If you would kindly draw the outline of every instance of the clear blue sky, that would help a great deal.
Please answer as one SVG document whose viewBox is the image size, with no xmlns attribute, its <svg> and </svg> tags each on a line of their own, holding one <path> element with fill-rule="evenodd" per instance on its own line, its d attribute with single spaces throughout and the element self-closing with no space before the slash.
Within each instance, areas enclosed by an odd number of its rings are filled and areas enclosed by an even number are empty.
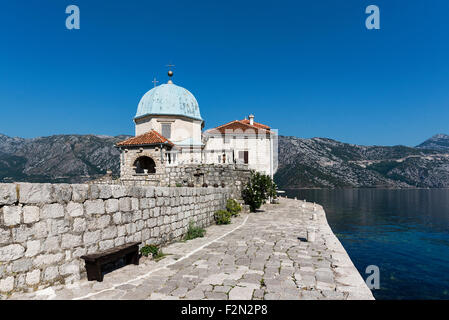
<svg viewBox="0 0 449 320">
<path fill-rule="evenodd" d="M 201 113 L 208 128 L 254 113 L 257 121 L 279 129 L 280 134 L 302 137 L 327 137 L 351 143 L 370 145 L 416 145 L 436 133 L 449 133 L 449 0 L 418 1 L 378 0 L 251 1 L 237 0 L 215 1 L 153 1 L 15 0 L 0 2 L 0 106 L 1 112 L 0 133 L 12 136 L 33 137 L 57 134 L 86 133 L 113 135 L 134 133 L 133 117 L 141 96 L 153 86 L 151 81 L 155 75 L 162 83 L 167 81 L 165 65 L 171 61 L 176 64 L 174 82 L 190 90 L 199 101 Z M 381 12 L 381 30 L 366 30 L 365 25 L 365 8 L 371 4 L 379 5 Z M 65 29 L 66 5 L 77 4 L 81 12 L 81 30 Z"/>
</svg>

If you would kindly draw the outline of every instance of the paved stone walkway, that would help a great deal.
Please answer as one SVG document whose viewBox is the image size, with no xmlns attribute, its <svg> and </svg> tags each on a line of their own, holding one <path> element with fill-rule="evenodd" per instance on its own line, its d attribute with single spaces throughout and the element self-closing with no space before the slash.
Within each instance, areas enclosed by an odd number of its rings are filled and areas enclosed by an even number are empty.
<svg viewBox="0 0 449 320">
<path fill-rule="evenodd" d="M 301 201 L 282 198 L 280 204 L 266 205 L 262 208 L 263 212 L 244 214 L 234 219 L 232 224 L 224 226 L 212 226 L 208 228 L 206 237 L 172 244 L 163 248 L 164 253 L 170 254 L 158 262 L 148 258 L 142 258 L 139 266 L 129 265 L 106 274 L 102 283 L 82 280 L 70 285 L 56 287 L 25 294 L 13 294 L 9 299 L 207 299 L 338 299 L 373 299 L 371 292 L 367 287 L 342 246 L 329 227 L 322 207 Z M 307 230 L 310 226 L 316 228 L 316 241 L 306 242 Z M 317 220 L 312 219 L 312 214 L 316 212 Z"/>
</svg>

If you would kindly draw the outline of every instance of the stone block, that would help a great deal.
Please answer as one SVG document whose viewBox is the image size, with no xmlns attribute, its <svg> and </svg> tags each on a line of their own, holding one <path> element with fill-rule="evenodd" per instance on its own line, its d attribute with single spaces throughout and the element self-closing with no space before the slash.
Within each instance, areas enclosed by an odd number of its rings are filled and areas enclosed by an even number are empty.
<svg viewBox="0 0 449 320">
<path fill-rule="evenodd" d="M 40 268 L 46 265 L 52 265 L 62 261 L 64 259 L 65 255 L 61 253 L 58 253 L 54 254 L 43 254 L 35 257 L 33 263 L 36 267 Z"/>
<path fill-rule="evenodd" d="M 108 199 L 112 197 L 112 189 L 110 185 L 102 184 L 104 185 L 99 185 L 99 198 L 104 199 Z"/>
<path fill-rule="evenodd" d="M 104 241 L 100 241 L 99 246 L 100 250 L 103 251 L 114 247 L 114 240 L 102 240 Z"/>
<path fill-rule="evenodd" d="M 72 257 L 74 258 L 78 258 L 86 254 L 87 250 L 86 248 L 82 247 L 77 247 L 77 248 L 73 250 Z"/>
<path fill-rule="evenodd" d="M 72 198 L 72 188 L 70 184 L 53 184 L 52 187 L 53 190 L 52 197 L 53 202 L 65 203 L 69 202 Z"/>
<path fill-rule="evenodd" d="M 13 204 L 18 200 L 17 196 L 17 192 L 16 185 L 14 184 L 6 184 L 0 183 L 0 206 L 3 205 L 9 205 Z"/>
<path fill-rule="evenodd" d="M 119 203 L 120 212 L 121 211 L 123 212 L 127 212 L 131 211 L 132 207 L 131 206 L 131 198 L 127 197 L 123 197 L 125 198 L 120 198 Z"/>
<path fill-rule="evenodd" d="M 126 191 L 126 195 L 130 197 L 137 198 L 145 197 L 146 195 L 146 190 L 139 186 L 127 186 Z"/>
<path fill-rule="evenodd" d="M 132 221 L 134 222 L 138 220 L 142 219 L 142 211 L 138 210 L 136 211 L 134 211 L 132 217 Z"/>
<path fill-rule="evenodd" d="M 121 185 L 113 185 L 112 187 L 111 185 L 112 197 L 115 198 L 120 198 L 125 196 L 126 194 L 126 187 Z"/>
<path fill-rule="evenodd" d="M 119 211 L 119 200 L 117 199 L 108 199 L 110 200 L 106 200 L 105 203 L 106 212 L 109 213 L 114 213 Z"/>
<path fill-rule="evenodd" d="M 51 281 L 55 279 L 59 276 L 59 273 L 58 266 L 48 266 L 44 271 L 43 277 L 45 281 Z"/>
<path fill-rule="evenodd" d="M 83 236 L 83 239 L 84 245 L 88 245 L 95 244 L 100 240 L 100 230 L 96 230 L 98 231 L 89 232 L 85 232 Z"/>
<path fill-rule="evenodd" d="M 30 286 L 32 286 L 38 284 L 40 281 L 40 277 L 41 271 L 38 269 L 36 269 L 26 274 L 26 284 Z"/>
<path fill-rule="evenodd" d="M 131 198 L 131 210 L 134 211 L 139 210 L 139 199 L 135 198 Z"/>
<path fill-rule="evenodd" d="M 98 200 L 87 200 L 84 204 L 84 205 L 86 212 L 87 215 L 98 214 L 104 214 L 105 212 L 105 208 L 104 201 L 100 199 L 96 199 Z"/>
<path fill-rule="evenodd" d="M 169 197 L 170 195 L 170 188 L 166 187 L 161 187 L 163 197 Z"/>
<path fill-rule="evenodd" d="M 23 207 L 23 215 L 24 223 L 31 223 L 38 222 L 40 218 L 40 211 L 39 207 L 35 206 L 27 206 Z"/>
<path fill-rule="evenodd" d="M 154 187 L 146 187 L 144 188 L 145 192 L 145 197 L 148 198 L 153 198 L 155 196 L 155 192 Z"/>
<path fill-rule="evenodd" d="M 66 233 L 69 231 L 70 227 L 69 221 L 68 221 L 64 219 L 48 219 L 47 222 L 47 228 L 50 236 Z"/>
<path fill-rule="evenodd" d="M 142 234 L 139 230 L 139 232 L 136 232 L 134 235 L 134 241 L 138 242 L 142 241 Z"/>
<path fill-rule="evenodd" d="M 126 227 L 123 225 L 121 225 L 117 227 L 117 233 L 118 237 L 125 236 L 126 234 Z"/>
<path fill-rule="evenodd" d="M 11 245 L 0 247 L 0 262 L 7 262 L 16 260 L 24 256 L 25 248 L 22 246 L 18 244 L 11 244 Z"/>
<path fill-rule="evenodd" d="M 34 224 L 34 237 L 38 239 L 47 237 L 48 233 L 48 227 L 46 222 L 41 221 Z"/>
<path fill-rule="evenodd" d="M 134 234 L 136 231 L 136 224 L 134 223 L 130 223 L 126 225 L 126 231 L 128 235 Z"/>
<path fill-rule="evenodd" d="M 133 216 L 131 212 L 125 212 L 127 213 L 122 213 L 122 223 L 128 223 L 133 221 L 132 216 Z"/>
<path fill-rule="evenodd" d="M 146 220 L 150 218 L 150 213 L 149 209 L 144 209 L 142 212 L 142 219 L 145 220 Z"/>
<path fill-rule="evenodd" d="M 122 216 L 121 212 L 117 212 L 113 214 L 113 222 L 118 225 L 119 224 L 121 224 L 122 220 Z"/>
<path fill-rule="evenodd" d="M 75 218 L 73 224 L 73 232 L 77 233 L 81 233 L 85 231 L 87 227 L 86 219 L 82 218 Z"/>
<path fill-rule="evenodd" d="M 7 292 L 11 292 L 14 288 L 14 278 L 15 277 L 11 276 L 5 279 L 1 279 L 0 282 L 0 292 L 7 293 Z"/>
<path fill-rule="evenodd" d="M 87 200 L 88 198 L 88 189 L 90 187 L 86 184 L 73 184 L 72 187 L 72 201 L 76 202 L 81 203 Z"/>
<path fill-rule="evenodd" d="M 0 228 L 0 245 L 5 244 L 7 244 L 11 242 L 11 231 L 8 229 L 4 229 Z"/>
<path fill-rule="evenodd" d="M 4 223 L 6 226 L 10 226 L 19 225 L 21 221 L 22 209 L 20 206 L 7 206 L 3 207 L 3 219 Z"/>
<path fill-rule="evenodd" d="M 100 186 L 95 184 L 91 184 L 89 185 L 88 194 L 88 199 L 93 200 L 99 199 L 100 197 Z"/>
<path fill-rule="evenodd" d="M 41 213 L 43 218 L 50 219 L 64 217 L 64 206 L 60 204 L 56 203 L 54 204 L 47 204 L 42 207 L 42 211 Z"/>
<path fill-rule="evenodd" d="M 62 237 L 61 246 L 64 249 L 69 249 L 73 248 L 82 244 L 82 240 L 81 235 L 68 234 L 64 234 Z"/>
<path fill-rule="evenodd" d="M 18 183 L 19 195 L 19 202 L 23 204 L 32 204 L 49 203 L 53 202 L 53 188 L 51 184 L 24 183 Z"/>
<path fill-rule="evenodd" d="M 74 202 L 69 202 L 67 206 L 67 210 L 68 214 L 72 217 L 76 217 L 83 216 L 84 214 L 84 209 L 83 204 Z"/>
<path fill-rule="evenodd" d="M 31 257 L 35 256 L 40 253 L 41 246 L 40 244 L 40 240 L 34 240 L 30 241 L 27 241 L 27 249 L 25 253 L 26 258 L 27 257 Z"/>
<path fill-rule="evenodd" d="M 146 240 L 150 239 L 151 235 L 150 229 L 148 228 L 146 228 L 142 230 L 142 241 L 146 241 Z"/>
<path fill-rule="evenodd" d="M 80 271 L 79 264 L 78 262 L 74 261 L 75 262 L 67 263 L 59 267 L 59 273 L 60 275 L 64 275 L 79 274 Z"/>
<path fill-rule="evenodd" d="M 97 227 L 97 228 L 102 229 L 106 228 L 110 223 L 111 221 L 111 217 L 107 215 L 99 217 L 96 221 Z"/>
<path fill-rule="evenodd" d="M 27 272 L 32 268 L 33 263 L 31 259 L 27 258 L 20 258 L 22 259 L 17 260 L 12 263 L 11 271 L 14 273 L 18 273 Z"/>
<path fill-rule="evenodd" d="M 144 227 L 145 226 L 145 222 L 142 220 L 137 220 L 136 223 L 136 229 L 137 231 L 141 231 Z"/>
<path fill-rule="evenodd" d="M 102 237 L 101 235 L 102 240 L 111 239 L 115 238 L 117 235 L 117 227 L 115 226 L 111 226 L 102 230 Z"/>
<path fill-rule="evenodd" d="M 122 237 L 115 238 L 114 241 L 114 245 L 117 246 L 123 245 L 125 242 L 125 237 L 121 236 Z"/>
<path fill-rule="evenodd" d="M 47 252 L 47 253 L 51 252 L 55 252 L 60 250 L 60 236 L 51 236 L 44 240 L 42 247 L 43 251 Z"/>
<path fill-rule="evenodd" d="M 163 206 L 165 202 L 165 199 L 162 197 L 158 197 L 156 200 L 156 206 L 159 207 Z"/>
</svg>

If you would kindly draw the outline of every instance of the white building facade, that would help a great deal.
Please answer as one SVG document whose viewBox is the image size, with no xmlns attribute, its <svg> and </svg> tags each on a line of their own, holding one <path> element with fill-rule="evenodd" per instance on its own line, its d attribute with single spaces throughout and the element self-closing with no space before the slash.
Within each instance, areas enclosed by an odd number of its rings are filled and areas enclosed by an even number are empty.
<svg viewBox="0 0 449 320">
<path fill-rule="evenodd" d="M 238 164 L 244 165 L 251 169 L 273 176 L 277 169 L 277 133 L 268 126 L 255 122 L 253 114 L 247 119 L 232 121 L 223 125 L 202 132 L 205 123 L 201 116 L 197 99 L 187 90 L 174 84 L 171 79 L 167 83 L 157 86 L 146 93 L 139 102 L 135 119 L 135 137 L 128 139 L 117 144 L 121 151 L 121 179 L 132 179 L 157 177 L 164 167 L 197 164 Z M 169 71 L 170 78 L 173 73 Z"/>
</svg>

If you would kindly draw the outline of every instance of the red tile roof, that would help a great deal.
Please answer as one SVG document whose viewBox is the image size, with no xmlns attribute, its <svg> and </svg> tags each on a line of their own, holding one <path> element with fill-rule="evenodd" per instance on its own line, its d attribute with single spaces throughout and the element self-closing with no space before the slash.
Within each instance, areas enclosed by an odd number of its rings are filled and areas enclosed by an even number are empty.
<svg viewBox="0 0 449 320">
<path fill-rule="evenodd" d="M 115 145 L 119 147 L 126 146 L 138 146 L 142 145 L 165 144 L 163 143 L 170 145 L 170 146 L 174 146 L 174 145 L 171 141 L 167 139 L 155 130 L 150 130 L 150 131 L 144 134 L 134 137 L 128 139 L 124 141 L 118 143 Z"/>
<path fill-rule="evenodd" d="M 253 122 L 253 125 L 260 128 L 268 130 L 270 130 L 270 127 L 266 125 L 255 122 Z M 250 124 L 250 120 L 246 119 L 242 120 L 239 121 L 246 124 Z"/>
<path fill-rule="evenodd" d="M 244 133 L 253 132 L 258 134 L 263 133 L 269 134 L 273 132 L 270 131 L 270 127 L 259 123 L 253 122 L 252 126 L 247 118 L 243 120 L 236 120 L 206 131 L 209 133 L 222 133 L 220 134 L 228 133 L 232 133 L 234 130 L 237 133 Z"/>
</svg>

